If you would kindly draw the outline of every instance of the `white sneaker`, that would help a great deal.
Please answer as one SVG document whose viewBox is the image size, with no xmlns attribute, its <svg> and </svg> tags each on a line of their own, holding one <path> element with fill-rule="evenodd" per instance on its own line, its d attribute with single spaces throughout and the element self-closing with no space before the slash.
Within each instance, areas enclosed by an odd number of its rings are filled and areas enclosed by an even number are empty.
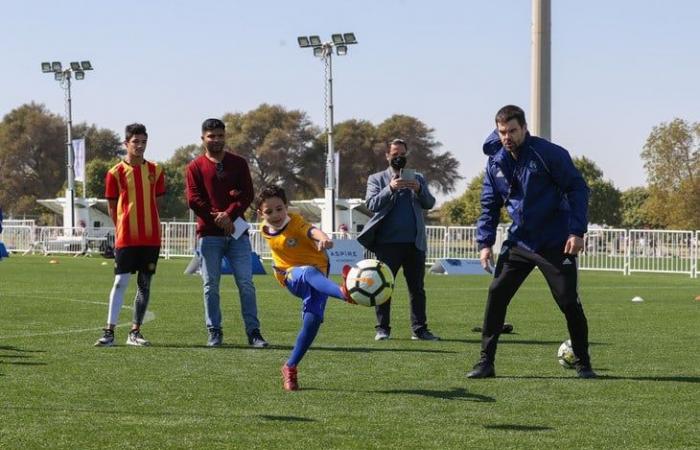
<svg viewBox="0 0 700 450">
<path fill-rule="evenodd" d="M 139 330 L 133 330 L 129 332 L 126 343 L 127 345 L 138 346 L 150 346 L 150 342 L 143 337 Z"/>
<path fill-rule="evenodd" d="M 110 329 L 106 328 L 102 330 L 104 335 L 95 342 L 94 346 L 99 347 L 108 347 L 114 345 L 114 331 Z"/>
<path fill-rule="evenodd" d="M 379 341 L 388 340 L 390 339 L 390 335 L 387 331 L 382 329 L 378 329 L 375 336 L 375 341 Z"/>
</svg>

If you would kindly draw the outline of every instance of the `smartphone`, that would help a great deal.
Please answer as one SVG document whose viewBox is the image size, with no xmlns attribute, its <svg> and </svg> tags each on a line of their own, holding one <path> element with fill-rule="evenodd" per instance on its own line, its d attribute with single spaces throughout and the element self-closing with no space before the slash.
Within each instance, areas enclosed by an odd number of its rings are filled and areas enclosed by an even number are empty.
<svg viewBox="0 0 700 450">
<path fill-rule="evenodd" d="M 400 172 L 400 179 L 405 180 L 415 180 L 416 178 L 416 173 L 414 169 L 410 169 L 403 168 Z"/>
</svg>

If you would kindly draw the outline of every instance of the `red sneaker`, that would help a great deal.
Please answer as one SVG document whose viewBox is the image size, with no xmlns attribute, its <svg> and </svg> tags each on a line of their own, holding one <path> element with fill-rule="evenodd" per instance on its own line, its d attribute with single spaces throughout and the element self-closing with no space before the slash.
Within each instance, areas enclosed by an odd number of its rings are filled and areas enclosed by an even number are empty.
<svg viewBox="0 0 700 450">
<path fill-rule="evenodd" d="M 343 280 L 340 286 L 341 291 L 346 302 L 350 304 L 357 304 L 351 297 L 347 289 L 346 284 L 346 279 L 348 274 L 351 269 L 351 265 L 344 265 L 341 272 L 342 280 Z"/>
<path fill-rule="evenodd" d="M 284 390 L 289 391 L 294 391 L 299 390 L 299 387 L 297 379 L 297 367 L 290 367 L 285 363 L 282 368 L 281 371 L 283 379 L 283 386 Z"/>
</svg>

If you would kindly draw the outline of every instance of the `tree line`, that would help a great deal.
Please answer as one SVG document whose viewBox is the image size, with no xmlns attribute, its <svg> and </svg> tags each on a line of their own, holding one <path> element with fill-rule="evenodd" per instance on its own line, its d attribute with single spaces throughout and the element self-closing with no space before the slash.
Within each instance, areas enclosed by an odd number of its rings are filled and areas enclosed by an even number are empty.
<svg viewBox="0 0 700 450">
<path fill-rule="evenodd" d="M 695 230 L 700 229 L 700 123 L 690 123 L 681 119 L 675 119 L 668 123 L 663 123 L 653 128 L 640 154 L 647 174 L 648 185 L 630 188 L 623 191 L 616 188 L 611 180 L 605 179 L 602 171 L 595 162 L 583 156 L 573 158 L 574 165 L 580 170 L 590 189 L 589 210 L 589 222 L 603 226 L 636 229 L 672 229 Z M 443 204 L 440 210 L 440 218 L 443 223 L 452 225 L 465 224 L 474 224 L 480 213 L 479 198 L 484 175 L 483 171 L 470 181 L 466 190 L 462 195 Z M 502 222 L 508 222 L 507 216 L 502 212 Z"/>
<path fill-rule="evenodd" d="M 700 224 L 700 124 L 676 119 L 653 128 L 640 155 L 647 173 L 648 185 L 619 191 L 593 161 L 585 157 L 573 158 L 590 187 L 589 222 L 614 227 L 639 228 L 698 229 Z M 227 127 L 227 146 L 248 160 L 256 191 L 266 184 L 275 183 L 284 187 L 292 199 L 322 197 L 324 188 L 327 147 L 326 133 L 311 122 L 304 111 L 287 109 L 279 105 L 262 104 L 255 109 L 244 113 L 227 113 L 222 118 Z M 66 186 L 65 122 L 62 117 L 47 110 L 44 105 L 29 102 L 6 114 L 0 124 L 0 204 L 8 215 L 38 217 L 46 224 L 57 219 L 37 203 L 36 199 L 62 196 Z M 407 141 L 411 167 L 424 174 L 435 193 L 450 194 L 462 177 L 459 173 L 459 163 L 450 151 L 441 151 L 442 144 L 434 138 L 434 129 L 413 116 L 393 115 L 377 125 L 365 120 L 353 119 L 335 124 L 334 141 L 341 167 L 338 183 L 338 197 L 364 199 L 367 176 L 388 166 L 384 154 L 388 140 L 399 137 Z M 73 126 L 73 137 L 86 139 L 86 191 L 88 197 L 102 197 L 104 192 L 104 175 L 123 155 L 122 138 L 114 131 L 82 123 Z M 187 219 L 188 210 L 184 196 L 184 170 L 186 165 L 203 151 L 198 143 L 175 148 L 171 157 L 161 163 L 165 170 L 168 187 L 161 212 L 163 219 Z M 465 191 L 443 205 L 432 217 L 445 225 L 473 225 L 480 211 L 479 199 L 483 177 L 482 173 L 471 180 Z M 82 194 L 82 183 L 76 183 L 77 194 Z"/>
</svg>

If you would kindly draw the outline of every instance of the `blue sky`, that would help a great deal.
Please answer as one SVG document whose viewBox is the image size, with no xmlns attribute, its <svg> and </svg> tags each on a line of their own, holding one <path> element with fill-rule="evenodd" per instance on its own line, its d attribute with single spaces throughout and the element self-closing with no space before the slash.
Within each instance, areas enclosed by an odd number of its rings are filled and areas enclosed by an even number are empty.
<svg viewBox="0 0 700 450">
<path fill-rule="evenodd" d="M 328 39 L 333 32 L 355 32 L 359 42 L 346 57 L 334 58 L 335 122 L 356 118 L 378 123 L 395 113 L 411 114 L 435 129 L 434 137 L 461 162 L 459 191 L 485 166 L 480 144 L 493 127 L 493 114 L 504 104 L 515 103 L 530 111 L 530 0 L 466 1 L 433 1 L 401 0 L 342 2 L 224 1 L 36 1 L 3 2 L 0 18 L 0 52 L 2 56 L 0 116 L 29 101 L 42 103 L 55 113 L 64 114 L 64 95 L 55 80 L 40 71 L 40 62 L 90 59 L 96 69 L 73 86 L 73 121 L 86 121 L 122 133 L 124 124 L 139 120 L 147 125 L 150 135 L 148 153 L 153 160 L 166 160 L 177 147 L 198 142 L 201 120 L 229 112 L 245 112 L 265 102 L 306 111 L 315 125 L 324 126 L 323 64 L 296 45 L 296 36 L 314 34 Z M 593 159 L 619 189 L 646 184 L 646 175 L 639 155 L 652 127 L 677 117 L 692 121 L 700 121 L 700 2 L 692 0 L 552 1 L 552 139 L 573 154 Z"/>
</svg>

